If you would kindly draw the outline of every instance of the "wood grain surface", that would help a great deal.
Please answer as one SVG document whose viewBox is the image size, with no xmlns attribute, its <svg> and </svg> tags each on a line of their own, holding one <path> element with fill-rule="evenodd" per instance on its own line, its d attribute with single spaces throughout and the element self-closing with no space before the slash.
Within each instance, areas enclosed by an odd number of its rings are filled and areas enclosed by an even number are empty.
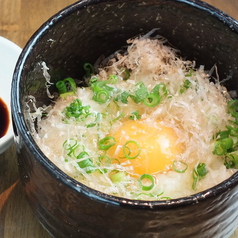
<svg viewBox="0 0 238 238">
<path fill-rule="evenodd" d="M 34 215 L 26 200 L 19 178 L 15 148 L 13 144 L 6 152 L 0 155 L 0 238 L 50 238 L 50 236 L 40 224 Z M 50 17 L 66 6 L 71 4 L 76 1 L 70 0 L 21 0 L 0 0 L 0 35 L 10 40 L 23 48 L 26 43 L 33 33 Z M 238 0 L 206 0 L 206 2 L 222 10 L 234 18 L 238 20 Z M 233 234 L 232 238 L 238 238 L 238 230 Z"/>
</svg>

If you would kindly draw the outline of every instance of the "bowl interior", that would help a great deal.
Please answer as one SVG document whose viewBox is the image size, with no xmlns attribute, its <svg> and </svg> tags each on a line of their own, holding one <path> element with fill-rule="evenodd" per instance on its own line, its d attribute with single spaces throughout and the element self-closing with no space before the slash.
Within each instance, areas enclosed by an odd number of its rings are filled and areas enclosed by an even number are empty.
<svg viewBox="0 0 238 238">
<path fill-rule="evenodd" d="M 117 0 L 111 1 L 91 1 L 78 2 L 54 16 L 41 27 L 30 40 L 24 49 L 17 64 L 14 75 L 14 85 L 12 93 L 14 111 L 13 116 L 18 123 L 18 127 L 22 136 L 40 156 L 43 161 L 49 162 L 47 158 L 41 153 L 29 133 L 24 132 L 30 130 L 24 119 L 25 96 L 32 95 L 36 98 L 37 106 L 47 105 L 52 102 L 47 96 L 45 88 L 45 79 L 42 72 L 42 62 L 46 63 L 53 83 L 68 76 L 81 80 L 83 73 L 83 64 L 87 62 L 94 63 L 100 55 L 107 56 L 126 44 L 126 40 L 139 34 L 145 34 L 154 28 L 158 28 L 158 33 L 166 38 L 176 48 L 180 50 L 183 57 L 192 60 L 196 60 L 198 67 L 201 63 L 208 70 L 217 65 L 220 80 L 232 76 L 232 79 L 225 83 L 229 90 L 237 91 L 238 82 L 238 50 L 236 46 L 238 41 L 238 31 L 237 22 L 218 10 L 200 1 L 149 0 L 151 1 L 133 0 L 122 2 Z M 187 201 L 196 201 L 210 195 L 223 190 L 230 186 L 235 186 L 238 180 L 237 173 L 231 181 L 226 181 L 215 189 L 187 198 Z M 51 93 L 56 89 L 50 87 Z M 181 202 L 187 202 L 183 198 Z M 59 173 L 57 169 L 55 173 Z"/>
</svg>

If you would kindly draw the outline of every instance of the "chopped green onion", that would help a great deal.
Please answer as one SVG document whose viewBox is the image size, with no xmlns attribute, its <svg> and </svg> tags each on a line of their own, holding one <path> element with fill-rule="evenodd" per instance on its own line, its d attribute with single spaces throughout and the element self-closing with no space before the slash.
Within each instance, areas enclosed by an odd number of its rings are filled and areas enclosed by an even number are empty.
<svg viewBox="0 0 238 238">
<path fill-rule="evenodd" d="M 68 151 L 67 155 L 70 156 L 73 154 L 73 156 L 75 156 L 75 152 L 76 150 L 79 146 L 78 141 L 76 139 L 72 138 L 68 139 L 63 143 L 63 148 L 67 151 Z"/>
<path fill-rule="evenodd" d="M 110 158 L 106 155 L 105 154 L 98 157 L 98 166 L 103 167 L 105 167 L 111 165 L 111 158 Z M 107 173 L 108 171 L 108 169 L 106 168 L 101 168 L 97 170 L 101 173 Z"/>
<path fill-rule="evenodd" d="M 86 170 L 86 173 L 90 173 L 96 170 L 94 168 L 92 169 L 89 168 L 95 167 L 91 159 L 89 158 L 86 159 L 82 160 L 78 162 L 77 163 L 79 167 L 84 169 L 86 168 L 89 170 Z M 77 159 L 81 159 L 87 156 L 89 156 L 89 154 L 87 152 L 83 151 L 77 156 Z"/>
<path fill-rule="evenodd" d="M 224 164 L 225 165 L 227 169 L 233 168 L 238 169 L 238 151 L 232 151 L 234 152 L 227 153 L 226 156 Z"/>
<path fill-rule="evenodd" d="M 110 175 L 111 180 L 113 183 L 120 182 L 125 180 L 127 175 L 126 172 L 122 171 L 120 171 L 118 172 L 112 173 L 111 177 Z"/>
<path fill-rule="evenodd" d="M 191 77 L 193 75 L 194 71 L 193 69 L 188 70 L 190 71 L 184 76 L 187 77 Z"/>
<path fill-rule="evenodd" d="M 130 77 L 130 73 L 129 69 L 124 69 L 124 71 L 122 73 L 122 77 L 124 81 L 128 80 Z"/>
<path fill-rule="evenodd" d="M 138 110 L 133 112 L 132 112 L 130 117 L 128 117 L 132 120 L 137 120 L 141 119 L 141 116 Z"/>
<path fill-rule="evenodd" d="M 168 91 L 164 83 L 160 83 L 153 88 L 150 93 L 146 95 L 146 96 L 143 100 L 143 102 L 146 106 L 153 107 L 157 106 L 161 101 L 168 93 Z"/>
<path fill-rule="evenodd" d="M 220 156 L 220 155 L 224 155 L 226 154 L 228 150 L 232 148 L 234 143 L 232 139 L 230 138 L 225 138 L 221 140 L 215 142 L 215 147 L 213 151 L 213 153 Z"/>
<path fill-rule="evenodd" d="M 225 139 L 223 138 L 228 138 L 230 134 L 230 129 L 229 129 L 225 131 L 219 131 L 221 132 L 217 133 L 216 137 L 220 139 L 217 140 Z"/>
<path fill-rule="evenodd" d="M 232 100 L 228 102 L 228 112 L 235 118 L 237 118 L 238 113 L 237 109 L 238 111 L 238 100 Z"/>
<path fill-rule="evenodd" d="M 105 103 L 110 98 L 111 94 L 111 92 L 115 89 L 111 87 L 106 84 L 114 84 L 118 81 L 118 77 L 115 75 L 110 75 L 108 80 L 100 81 L 96 81 L 98 80 L 94 78 L 90 80 L 90 84 L 93 92 L 94 94 L 92 99 L 97 102 L 101 104 L 101 103 Z"/>
<path fill-rule="evenodd" d="M 118 79 L 117 75 L 110 75 L 108 80 L 107 81 L 108 84 L 115 84 L 118 80 Z"/>
<path fill-rule="evenodd" d="M 83 106 L 81 101 L 79 99 L 75 99 L 70 105 L 63 110 L 63 112 L 67 119 L 68 118 L 74 118 L 81 121 L 88 117 L 88 116 L 92 114 L 90 112 L 90 107 L 89 105 L 85 106 Z"/>
<path fill-rule="evenodd" d="M 151 190 L 154 186 L 155 183 L 154 178 L 152 175 L 148 174 L 144 174 L 139 178 L 139 182 L 142 190 L 147 191 Z"/>
<path fill-rule="evenodd" d="M 143 103 L 147 106 L 151 107 L 155 107 L 156 106 L 160 103 L 161 99 L 159 95 L 155 93 L 149 93 L 143 101 Z"/>
<path fill-rule="evenodd" d="M 161 98 L 162 99 L 167 95 L 168 95 L 169 92 L 168 91 L 165 84 L 163 83 L 161 83 L 157 85 L 152 89 L 151 93 L 153 93 L 158 94 Z"/>
<path fill-rule="evenodd" d="M 185 92 L 189 87 L 190 89 L 191 82 L 187 79 L 186 79 L 183 84 L 180 88 L 180 92 L 181 94 Z"/>
<path fill-rule="evenodd" d="M 123 92 L 116 97 L 115 99 L 116 101 L 120 101 L 125 104 L 129 103 L 128 102 L 128 99 L 130 95 L 130 93 L 126 91 Z"/>
<path fill-rule="evenodd" d="M 118 116 L 111 121 L 112 125 L 115 121 L 117 121 L 123 118 L 125 115 L 124 113 L 120 113 Z"/>
<path fill-rule="evenodd" d="M 110 92 L 109 92 L 105 90 L 101 90 L 95 93 L 94 94 L 93 98 L 92 99 L 97 102 L 101 104 L 101 103 L 105 103 L 109 98 L 110 96 Z"/>
<path fill-rule="evenodd" d="M 74 95 L 77 90 L 77 87 L 75 82 L 74 79 L 70 78 L 65 78 L 64 80 L 60 81 L 59 80 L 56 84 L 56 86 L 60 94 L 60 97 L 65 97 L 69 95 Z"/>
<path fill-rule="evenodd" d="M 111 159 L 106 155 L 101 155 L 99 158 L 100 165 L 101 164 L 107 165 L 111 164 Z"/>
<path fill-rule="evenodd" d="M 135 95 L 130 95 L 132 99 L 133 99 L 135 103 L 138 103 L 142 101 L 146 98 L 148 94 L 147 89 L 144 83 L 142 82 L 140 82 L 136 84 L 137 87 L 138 85 L 138 87 L 135 92 Z"/>
<path fill-rule="evenodd" d="M 140 155 L 141 149 L 139 145 L 136 141 L 132 140 L 130 140 L 126 142 L 123 146 L 123 150 L 124 156 L 128 159 L 134 159 L 138 157 Z"/>
<path fill-rule="evenodd" d="M 92 74 L 95 74 L 95 71 L 93 66 L 89 63 L 85 63 L 83 67 L 86 72 L 85 75 L 86 79 L 87 78 L 91 77 Z"/>
<path fill-rule="evenodd" d="M 197 182 L 204 178 L 208 172 L 207 168 L 205 163 L 200 163 L 194 168 L 193 173 L 193 183 L 192 187 L 195 191 L 197 183 Z"/>
<path fill-rule="evenodd" d="M 174 161 L 172 165 L 174 171 L 175 171 L 179 173 L 183 173 L 187 170 L 188 166 L 185 162 L 181 161 Z"/>
<path fill-rule="evenodd" d="M 56 86 L 60 94 L 66 93 L 67 92 L 67 88 L 65 83 L 62 81 L 58 81 L 56 84 Z"/>
<path fill-rule="evenodd" d="M 228 132 L 230 136 L 234 137 L 238 137 L 238 127 L 235 127 L 227 126 L 227 130 L 228 128 L 227 132 Z"/>
<path fill-rule="evenodd" d="M 88 128 L 89 128 L 93 127 L 97 125 L 96 123 L 90 123 L 85 126 Z"/>
<path fill-rule="evenodd" d="M 116 144 L 116 142 L 115 138 L 111 136 L 108 136 L 102 139 L 98 142 L 99 148 L 101 150 L 107 150 L 111 147 Z"/>
</svg>

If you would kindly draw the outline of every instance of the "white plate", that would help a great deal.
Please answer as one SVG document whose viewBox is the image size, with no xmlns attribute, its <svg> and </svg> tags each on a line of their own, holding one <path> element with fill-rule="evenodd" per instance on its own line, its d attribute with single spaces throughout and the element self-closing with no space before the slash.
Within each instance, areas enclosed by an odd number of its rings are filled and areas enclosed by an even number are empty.
<svg viewBox="0 0 238 238">
<path fill-rule="evenodd" d="M 0 36 L 0 98 L 4 101 L 8 108 L 9 113 L 11 113 L 10 108 L 10 102 L 11 86 L 12 78 L 16 62 L 21 52 L 21 48 L 12 42 Z M 1 138 L 0 139 L 0 154 L 4 152 L 13 142 L 13 133 L 11 119 L 11 115 L 10 117 L 10 124 L 7 131 L 6 135 Z M 0 118 L 0 122 L 1 124 L 1 120 Z M 0 117 L 1 119 L 1 114 Z"/>
</svg>

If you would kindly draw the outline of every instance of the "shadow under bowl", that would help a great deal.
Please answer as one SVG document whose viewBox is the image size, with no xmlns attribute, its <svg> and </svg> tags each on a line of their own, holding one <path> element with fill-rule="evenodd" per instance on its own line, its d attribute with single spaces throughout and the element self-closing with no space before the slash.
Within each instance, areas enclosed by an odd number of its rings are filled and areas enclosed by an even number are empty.
<svg viewBox="0 0 238 238">
<path fill-rule="evenodd" d="M 238 83 L 238 25 L 236 21 L 222 12 L 198 0 L 189 1 L 183 0 L 129 0 L 125 1 L 113 0 L 80 1 L 64 9 L 46 22 L 39 29 L 30 39 L 19 58 L 15 70 L 12 87 L 12 110 L 13 124 L 18 153 L 19 169 L 27 198 L 38 219 L 51 235 L 58 238 L 67 237 L 114 237 L 133 238 L 140 237 L 174 237 L 178 238 L 205 237 L 221 238 L 228 237 L 234 232 L 238 223 L 238 173 L 214 187 L 198 194 L 182 198 L 163 201 L 148 201 L 130 200 L 104 194 L 94 190 L 72 179 L 55 166 L 40 150 L 32 137 L 27 124 L 25 102 L 26 96 L 32 95 L 36 98 L 37 106 L 47 105 L 51 103 L 46 93 L 41 63 L 43 60 L 49 68 L 49 73 L 53 79 L 60 80 L 68 76 L 79 79 L 83 75 L 82 66 L 85 62 L 94 62 L 102 54 L 109 55 L 125 44 L 127 39 L 139 34 L 144 34 L 155 28 L 159 28 L 159 34 L 167 38 L 172 45 L 180 50 L 183 57 L 196 61 L 198 65 L 202 64 L 209 70 L 216 63 L 220 78 L 233 77 L 226 84 L 229 90 L 237 91 Z"/>
</svg>

